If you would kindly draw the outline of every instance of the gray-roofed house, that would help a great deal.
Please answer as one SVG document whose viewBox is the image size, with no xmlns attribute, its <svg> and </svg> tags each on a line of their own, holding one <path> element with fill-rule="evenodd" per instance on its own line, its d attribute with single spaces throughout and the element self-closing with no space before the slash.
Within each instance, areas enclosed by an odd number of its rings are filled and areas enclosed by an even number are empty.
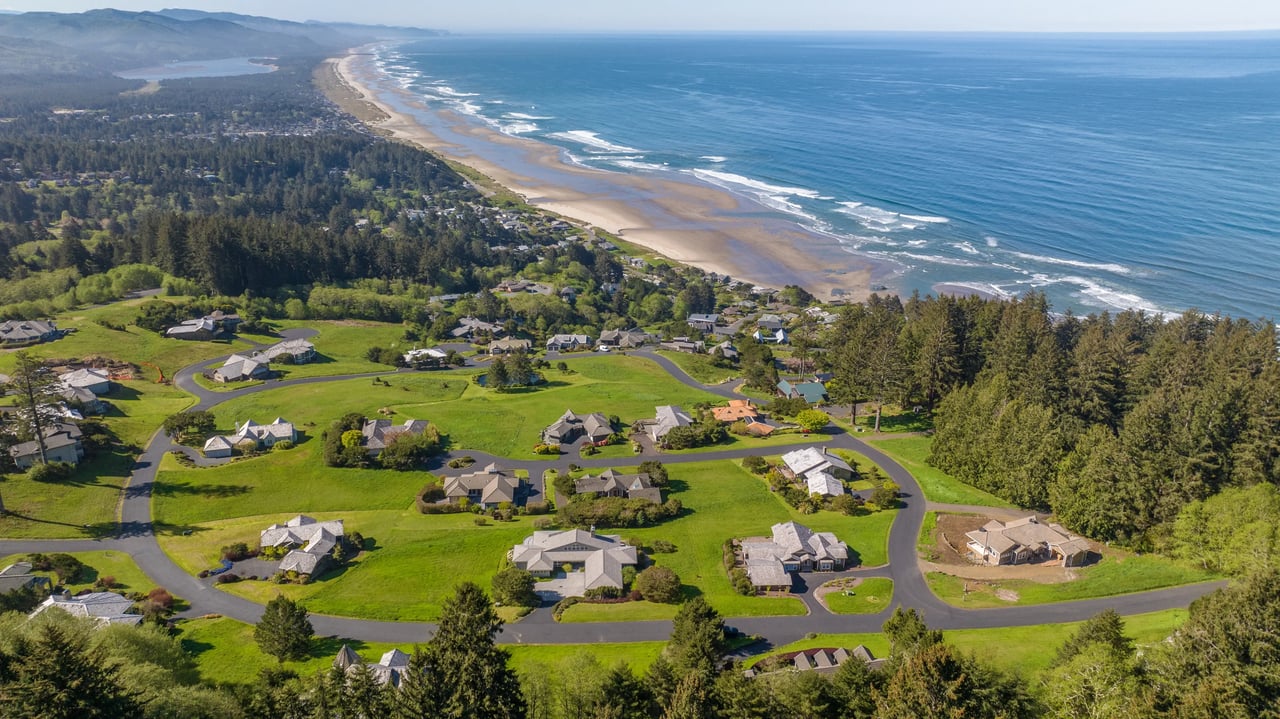
<svg viewBox="0 0 1280 719">
<path fill-rule="evenodd" d="M 549 338 L 546 343 L 546 347 L 548 351 L 556 351 L 565 352 L 588 348 L 592 345 L 591 336 L 584 334 L 556 334 Z"/>
<path fill-rule="evenodd" d="M 30 562 L 16 562 L 0 570 L 0 595 L 33 587 L 37 588 L 47 586 L 51 583 L 47 577 L 32 573 L 33 567 Z"/>
<path fill-rule="evenodd" d="M 824 472 L 842 480 L 854 480 L 854 470 L 848 463 L 836 455 L 829 452 L 825 447 L 821 448 L 810 446 L 784 453 L 781 457 L 783 464 L 793 477 L 806 479 L 810 473 L 819 472 Z"/>
<path fill-rule="evenodd" d="M 884 664 L 885 659 L 876 659 L 870 650 L 861 644 L 851 650 L 840 648 L 814 648 L 780 654 L 767 658 L 755 667 L 744 672 L 744 676 L 751 678 L 784 672 L 811 671 L 821 674 L 833 674 L 845 663 L 851 660 L 861 662 L 871 669 L 877 669 Z"/>
<path fill-rule="evenodd" d="M 240 354 L 232 354 L 224 362 L 223 366 L 214 371 L 213 379 L 221 383 L 265 379 L 270 376 L 271 371 L 266 361 L 262 361 Z"/>
<path fill-rule="evenodd" d="M 399 425 L 395 425 L 390 419 L 379 419 L 365 420 L 362 430 L 366 450 L 369 455 L 376 456 L 396 438 L 403 434 L 420 435 L 425 432 L 429 424 L 426 420 L 418 420 L 410 419 Z"/>
<path fill-rule="evenodd" d="M 728 361 L 736 361 L 740 358 L 740 353 L 730 340 L 726 340 L 711 347 L 707 354 L 717 355 Z"/>
<path fill-rule="evenodd" d="M 119 623 L 131 625 L 139 625 L 143 619 L 142 615 L 128 613 L 134 604 L 133 600 L 112 592 L 93 592 L 72 597 L 66 594 L 50 596 L 29 615 L 34 617 L 50 609 L 57 609 L 77 617 L 93 619 L 100 625 Z"/>
<path fill-rule="evenodd" d="M 648 475 L 643 473 L 630 475 L 619 474 L 611 468 L 597 476 L 585 476 L 575 481 L 575 492 L 579 495 L 592 494 L 598 497 L 613 497 L 631 499 L 643 499 L 658 504 L 662 503 L 661 490 L 653 485 Z"/>
<path fill-rule="evenodd" d="M 560 582 L 560 593 L 564 596 L 579 596 L 586 591 L 602 587 L 623 588 L 623 567 L 637 565 L 638 557 L 636 548 L 628 545 L 616 535 L 601 535 L 577 529 L 559 531 L 536 531 L 511 550 L 509 557 L 516 566 L 538 577 L 551 577 L 566 564 L 572 569 L 565 582 Z"/>
<path fill-rule="evenodd" d="M 236 425 L 236 431 L 231 435 L 216 435 L 206 440 L 203 450 L 205 456 L 211 458 L 231 457 L 235 447 L 244 443 L 253 443 L 255 449 L 269 449 L 282 441 L 297 442 L 298 437 L 295 425 L 278 416 L 270 424 L 264 425 L 255 422 L 251 419 Z"/>
<path fill-rule="evenodd" d="M 527 353 L 531 351 L 532 345 L 531 341 L 527 339 L 507 338 L 508 339 L 495 340 L 488 345 L 489 354 L 494 355 L 504 355 L 516 352 L 523 352 Z"/>
<path fill-rule="evenodd" d="M 815 470 L 804 475 L 808 493 L 812 495 L 816 494 L 826 497 L 840 496 L 847 493 L 844 483 L 828 472 L 823 470 Z"/>
<path fill-rule="evenodd" d="M 655 419 L 651 420 L 646 420 L 648 433 L 654 441 L 661 441 L 672 429 L 691 425 L 694 421 L 680 406 L 667 405 L 656 407 Z"/>
<path fill-rule="evenodd" d="M 282 524 L 273 524 L 260 533 L 260 547 L 289 549 L 282 559 L 278 567 L 281 572 L 293 572 L 300 576 L 313 576 L 319 573 L 329 561 L 331 553 L 344 536 L 343 520 L 318 521 L 309 516 L 299 515 Z"/>
<path fill-rule="evenodd" d="M 506 332 L 501 324 L 486 322 L 474 317 L 465 317 L 460 319 L 457 327 L 450 331 L 450 335 L 456 339 L 473 339 L 478 335 L 488 335 L 495 338 L 501 337 Z"/>
<path fill-rule="evenodd" d="M 59 375 L 59 382 L 64 387 L 88 390 L 96 396 L 109 393 L 111 382 L 110 376 L 106 371 L 93 368 L 83 368 Z"/>
<path fill-rule="evenodd" d="M 761 590 L 776 590 L 780 585 L 781 572 L 839 571 L 845 569 L 848 561 L 848 547 L 831 532 L 815 532 L 793 521 L 772 525 L 772 540 L 746 540 L 741 543 L 747 572 L 754 586 Z"/>
<path fill-rule="evenodd" d="M 637 328 L 625 330 L 602 330 L 599 340 L 600 345 L 627 349 L 640 347 L 652 341 L 652 337 L 647 333 Z"/>
<path fill-rule="evenodd" d="M 364 669 L 369 671 L 378 684 L 395 688 L 399 688 L 408 669 L 410 660 L 410 655 L 398 649 L 393 649 L 383 654 L 379 662 L 375 663 L 365 663 L 360 658 L 348 645 L 344 644 L 333 661 L 333 666 L 349 675 Z"/>
<path fill-rule="evenodd" d="M 496 464 L 491 463 L 480 471 L 452 477 L 446 477 L 444 481 L 444 490 L 447 501 L 456 504 L 465 499 L 472 504 L 487 508 L 495 507 L 503 503 L 522 504 L 527 495 L 527 485 L 512 472 L 499 469 Z"/>
<path fill-rule="evenodd" d="M 692 328 L 705 334 L 711 333 L 719 322 L 720 318 L 719 314 L 690 314 L 687 319 L 687 324 Z"/>
<path fill-rule="evenodd" d="M 568 410 L 554 423 L 546 428 L 543 433 L 543 442 L 550 444 L 569 444 L 584 436 L 594 445 L 608 440 L 614 433 L 612 426 L 607 417 L 600 413 L 593 413 L 585 415 L 577 415 L 571 410 Z"/>
<path fill-rule="evenodd" d="M 0 323 L 0 345 L 8 347 L 31 345 L 56 339 L 60 336 L 60 332 L 52 321 L 28 320 L 9 320 Z"/>
<path fill-rule="evenodd" d="M 1090 549 L 1086 539 L 1072 534 L 1061 525 L 1042 523 L 1035 515 L 1005 523 L 994 519 L 979 529 L 966 533 L 968 550 L 981 562 L 991 565 L 1003 565 L 1056 560 L 1064 567 L 1081 566 L 1087 562 Z"/>
<path fill-rule="evenodd" d="M 200 318 L 188 320 L 166 330 L 165 335 L 171 338 L 189 340 L 213 340 L 228 334 L 233 334 L 241 322 L 241 318 L 236 314 L 228 314 L 219 310 Z"/>
<path fill-rule="evenodd" d="M 692 340 L 687 337 L 676 337 L 669 341 L 660 343 L 658 348 L 673 351 L 694 354 L 700 354 L 704 352 L 706 347 L 705 342 L 698 340 Z"/>
<path fill-rule="evenodd" d="M 85 452 L 82 442 L 82 432 L 77 425 L 69 423 L 56 423 L 44 428 L 45 455 L 48 462 L 62 462 L 75 465 L 84 458 Z M 33 440 L 12 445 L 9 450 L 16 466 L 20 469 L 28 469 L 40 461 L 39 443 Z"/>
<path fill-rule="evenodd" d="M 317 354 L 314 344 L 305 339 L 289 339 L 271 346 L 253 355 L 254 360 L 266 363 L 273 362 L 283 362 L 287 364 L 303 364 L 311 362 L 316 358 Z"/>
</svg>

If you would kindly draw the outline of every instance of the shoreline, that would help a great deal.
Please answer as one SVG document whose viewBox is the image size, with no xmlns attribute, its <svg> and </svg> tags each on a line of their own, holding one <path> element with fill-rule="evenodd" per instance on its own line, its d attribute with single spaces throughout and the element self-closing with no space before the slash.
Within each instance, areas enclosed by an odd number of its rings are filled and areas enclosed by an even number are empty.
<svg viewBox="0 0 1280 719">
<path fill-rule="evenodd" d="M 379 76 L 366 49 L 355 49 L 340 57 L 328 58 L 322 67 L 370 113 L 353 112 L 362 123 L 379 134 L 411 143 L 481 174 L 533 206 L 600 229 L 680 263 L 765 286 L 799 285 L 823 300 L 862 300 L 870 294 L 873 272 L 880 268 L 874 260 L 845 252 L 836 239 L 811 232 L 787 220 L 761 216 L 768 210 L 748 199 L 710 185 L 650 174 L 628 174 L 581 166 L 564 160 L 562 148 L 540 141 L 506 135 L 446 108 L 430 107 L 408 92 L 378 86 Z"/>
</svg>

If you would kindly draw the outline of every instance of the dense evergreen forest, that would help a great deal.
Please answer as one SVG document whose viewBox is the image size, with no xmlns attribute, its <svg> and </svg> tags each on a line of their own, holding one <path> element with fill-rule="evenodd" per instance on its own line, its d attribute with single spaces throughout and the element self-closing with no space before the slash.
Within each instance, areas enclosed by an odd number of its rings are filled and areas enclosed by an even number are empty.
<svg viewBox="0 0 1280 719">
<path fill-rule="evenodd" d="M 1071 528 L 1099 540 L 1119 541 L 1140 548 L 1167 547 L 1220 567 L 1228 545 L 1249 545 L 1255 565 L 1267 566 L 1280 554 L 1274 486 L 1280 477 L 1280 373 L 1274 324 L 1189 313 L 1168 320 L 1134 311 L 1084 317 L 1053 315 L 1042 296 L 1032 295 L 1010 302 L 975 298 L 878 298 L 846 310 L 829 335 L 824 359 L 836 375 L 832 393 L 842 401 L 881 400 L 936 409 L 931 464 L 1022 507 L 1050 511 Z M 1254 487 L 1255 511 L 1271 515 L 1267 532 L 1246 521 L 1219 529 L 1221 552 L 1213 553 L 1204 543 L 1208 526 L 1227 509 L 1222 502 L 1200 502 L 1226 491 L 1238 494 Z M 1247 532 L 1249 539 L 1232 538 L 1238 530 Z M 1199 516 L 1178 519 L 1186 509 Z"/>
</svg>

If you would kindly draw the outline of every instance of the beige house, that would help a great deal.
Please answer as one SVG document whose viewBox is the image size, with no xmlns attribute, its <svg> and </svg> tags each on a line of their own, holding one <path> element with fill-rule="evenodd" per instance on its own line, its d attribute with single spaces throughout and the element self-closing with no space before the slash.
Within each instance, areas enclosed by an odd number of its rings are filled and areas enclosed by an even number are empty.
<svg viewBox="0 0 1280 719">
<path fill-rule="evenodd" d="M 1088 560 L 1089 544 L 1084 538 L 1070 534 L 1062 525 L 1042 523 L 1035 515 L 1005 523 L 995 520 L 990 521 L 980 529 L 966 533 L 967 548 L 977 561 L 990 565 L 1006 565 L 1057 560 L 1064 567 L 1081 566 Z"/>
</svg>

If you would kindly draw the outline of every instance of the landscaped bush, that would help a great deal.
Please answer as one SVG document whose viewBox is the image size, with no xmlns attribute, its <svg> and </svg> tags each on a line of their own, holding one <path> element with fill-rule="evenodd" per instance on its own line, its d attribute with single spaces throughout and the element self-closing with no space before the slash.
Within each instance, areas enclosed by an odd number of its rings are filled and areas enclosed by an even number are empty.
<svg viewBox="0 0 1280 719">
<path fill-rule="evenodd" d="M 677 450 L 713 445 L 726 439 L 727 433 L 724 427 L 714 420 L 693 425 L 671 428 L 662 440 L 662 449 Z"/>
<path fill-rule="evenodd" d="M 743 468 L 757 475 L 762 475 L 769 470 L 769 465 L 767 461 L 763 456 L 746 456 L 742 461 Z"/>
<path fill-rule="evenodd" d="M 48 555 L 38 553 L 30 555 L 28 559 L 31 563 L 34 570 L 41 571 L 53 571 L 57 576 L 60 584 L 73 584 L 81 577 L 88 567 L 77 558 L 71 555 L 63 553 L 56 553 Z"/>
<path fill-rule="evenodd" d="M 238 542 L 222 547 L 220 556 L 225 560 L 235 562 L 250 558 L 253 554 L 248 546 L 245 542 Z"/>
<path fill-rule="evenodd" d="M 756 591 L 747 573 L 743 568 L 735 567 L 729 573 L 730 581 L 735 591 L 740 594 L 746 596 L 754 595 Z"/>
<path fill-rule="evenodd" d="M 583 596 L 587 599 L 597 600 L 602 599 L 620 599 L 626 597 L 629 593 L 625 590 L 621 588 L 608 586 L 602 586 L 586 590 Z"/>
<path fill-rule="evenodd" d="M 74 466 L 68 463 L 58 462 L 51 462 L 43 464 L 37 464 L 33 466 L 28 470 L 27 474 L 30 479 L 39 482 L 56 482 L 65 480 L 70 478 L 74 471 Z"/>
<path fill-rule="evenodd" d="M 402 433 L 393 438 L 380 454 L 377 461 L 383 468 L 405 471 L 418 469 L 428 458 L 440 451 L 440 432 L 434 424 L 429 424 L 421 434 Z"/>
<path fill-rule="evenodd" d="M 217 576 L 216 583 L 219 584 L 226 584 L 239 582 L 241 578 L 237 575 L 233 573 L 224 573 Z"/>
<path fill-rule="evenodd" d="M 294 442 L 290 440 L 282 440 L 275 443 L 272 448 L 273 451 L 285 451 L 294 448 Z"/>
<path fill-rule="evenodd" d="M 533 450 L 534 454 L 541 455 L 559 455 L 561 451 L 560 444 L 553 444 L 539 443 L 534 446 Z"/>
<path fill-rule="evenodd" d="M 530 572 L 514 567 L 508 567 L 494 576 L 491 583 L 494 599 L 504 605 L 513 606 L 536 607 L 541 603 L 535 591 L 536 581 Z"/>
<path fill-rule="evenodd" d="M 350 413 L 335 421 L 322 435 L 324 460 L 329 467 L 365 467 L 369 462 L 368 454 L 360 443 L 362 436 L 360 432 L 364 419 L 359 413 Z"/>
<path fill-rule="evenodd" d="M 538 530 L 544 530 L 548 529 L 554 525 L 554 521 L 549 517 L 539 517 L 533 520 L 532 525 L 533 529 Z"/>
<path fill-rule="evenodd" d="M 650 544 L 651 549 L 655 553 L 674 553 L 676 550 L 676 546 L 670 541 L 662 539 L 652 540 Z"/>
<path fill-rule="evenodd" d="M 460 457 L 449 460 L 447 464 L 450 468 L 459 469 L 470 466 L 475 463 L 475 459 L 468 455 L 469 456 Z"/>
<path fill-rule="evenodd" d="M 556 622 L 560 621 L 563 612 L 570 607 L 582 602 L 582 597 L 566 597 L 555 604 L 552 610 L 553 617 Z"/>
<path fill-rule="evenodd" d="M 635 589 L 640 592 L 645 600 L 658 603 L 678 603 L 682 597 L 680 579 L 674 571 L 666 567 L 660 566 L 651 566 L 637 574 L 634 584 Z"/>
<path fill-rule="evenodd" d="M 165 588 L 157 587 L 148 592 L 147 599 L 159 607 L 168 610 L 172 609 L 175 599 Z"/>
<path fill-rule="evenodd" d="M 801 398 L 774 398 L 765 408 L 768 413 L 775 415 L 785 417 L 795 417 L 801 412 L 810 408 L 808 402 Z"/>
<path fill-rule="evenodd" d="M 669 476 L 665 467 L 660 461 L 654 460 L 646 460 L 641 462 L 638 468 L 639 473 L 647 475 L 654 486 L 660 488 L 664 488 L 668 486 L 669 480 Z"/>
<path fill-rule="evenodd" d="M 666 519 L 678 517 L 683 507 L 679 499 L 672 498 L 661 504 L 656 504 L 647 500 L 612 497 L 595 498 L 586 496 L 578 496 L 557 510 L 558 521 L 562 526 L 597 527 L 647 527 Z"/>
<path fill-rule="evenodd" d="M 109 575 L 100 577 L 94 582 L 94 587 L 101 590 L 109 590 L 118 586 L 116 579 L 114 576 Z"/>
<path fill-rule="evenodd" d="M 546 514 L 552 510 L 552 507 L 545 502 L 529 502 L 522 509 L 524 514 L 533 516 Z"/>
<path fill-rule="evenodd" d="M 476 517 L 473 521 L 476 526 L 487 526 L 488 522 L 487 518 L 482 516 Z"/>
<path fill-rule="evenodd" d="M 881 509 L 887 509 L 896 507 L 898 503 L 899 489 L 898 484 L 891 482 L 885 482 L 875 488 L 870 498 L 870 503 Z"/>
</svg>

